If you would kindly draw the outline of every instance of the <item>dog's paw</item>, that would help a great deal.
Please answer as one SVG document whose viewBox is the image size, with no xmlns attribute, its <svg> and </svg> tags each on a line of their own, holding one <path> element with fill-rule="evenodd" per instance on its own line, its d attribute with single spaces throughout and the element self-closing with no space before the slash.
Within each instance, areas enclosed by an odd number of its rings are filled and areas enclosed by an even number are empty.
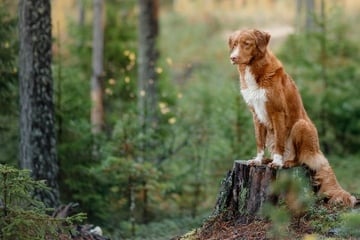
<svg viewBox="0 0 360 240">
<path fill-rule="evenodd" d="M 282 156 L 278 154 L 274 154 L 273 161 L 268 164 L 269 167 L 271 168 L 275 168 L 279 169 L 283 167 L 283 163 Z"/>
<path fill-rule="evenodd" d="M 257 165 L 257 166 L 262 164 L 263 157 L 264 155 L 264 151 L 260 151 L 256 154 L 258 155 L 253 159 L 247 161 L 249 165 L 253 166 L 256 165 Z"/>
<path fill-rule="evenodd" d="M 278 164 L 276 163 L 272 162 L 268 164 L 268 167 L 276 169 L 280 169 L 283 168 L 283 164 L 281 163 L 282 164 Z"/>
<path fill-rule="evenodd" d="M 267 165 L 273 161 L 271 158 L 263 158 L 262 160 L 262 164 L 263 164 Z"/>
<path fill-rule="evenodd" d="M 286 169 L 289 168 L 291 168 L 297 166 L 296 162 L 291 160 L 288 160 L 284 162 L 282 167 Z"/>
<path fill-rule="evenodd" d="M 254 159 L 248 160 L 247 163 L 251 166 L 258 166 L 262 164 L 262 163 L 261 159 L 256 158 Z"/>
</svg>

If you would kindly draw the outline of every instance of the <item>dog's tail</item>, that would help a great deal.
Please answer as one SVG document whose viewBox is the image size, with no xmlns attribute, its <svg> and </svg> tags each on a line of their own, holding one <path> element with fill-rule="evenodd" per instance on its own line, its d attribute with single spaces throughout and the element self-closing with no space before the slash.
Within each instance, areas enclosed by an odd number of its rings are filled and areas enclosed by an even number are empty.
<svg viewBox="0 0 360 240">
<path fill-rule="evenodd" d="M 330 203 L 335 203 L 335 204 L 339 203 L 349 207 L 354 207 L 356 203 L 356 198 L 346 191 L 341 187 L 337 180 L 334 172 L 325 156 L 321 152 L 313 155 L 304 159 L 303 163 L 308 166 L 313 173 L 313 184 L 318 188 L 318 194 L 324 195 L 327 199 L 328 198 Z"/>
</svg>

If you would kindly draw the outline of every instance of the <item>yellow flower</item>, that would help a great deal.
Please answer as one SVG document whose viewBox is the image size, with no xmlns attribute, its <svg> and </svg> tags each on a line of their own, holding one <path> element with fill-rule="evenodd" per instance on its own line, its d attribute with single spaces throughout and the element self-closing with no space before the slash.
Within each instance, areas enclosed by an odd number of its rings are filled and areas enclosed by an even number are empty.
<svg viewBox="0 0 360 240">
<path fill-rule="evenodd" d="M 126 76 L 124 80 L 126 82 L 124 83 L 129 83 L 130 81 L 130 77 Z"/>
<path fill-rule="evenodd" d="M 134 61 L 136 57 L 135 53 L 130 52 L 132 53 L 129 54 L 129 59 L 133 61 Z"/>
<path fill-rule="evenodd" d="M 116 81 L 114 80 L 116 79 L 110 78 L 108 81 L 110 85 L 114 85 Z"/>
<path fill-rule="evenodd" d="M 106 88 L 105 91 L 106 94 L 109 95 L 113 95 L 113 91 L 109 88 Z"/>
<path fill-rule="evenodd" d="M 303 240 L 316 240 L 317 238 L 317 236 L 313 234 L 306 234 L 303 238 Z"/>
<path fill-rule="evenodd" d="M 172 59 L 168 57 L 166 60 L 167 63 L 170 67 L 173 63 Z"/>
<path fill-rule="evenodd" d="M 162 114 L 166 114 L 170 112 L 170 110 L 167 104 L 168 103 L 163 102 L 159 102 L 158 104 L 161 112 Z"/>
<path fill-rule="evenodd" d="M 170 109 L 168 108 L 163 108 L 160 110 L 162 114 L 166 114 L 170 112 Z"/>
<path fill-rule="evenodd" d="M 167 104 L 164 102 L 159 102 L 158 104 L 160 109 L 167 107 Z"/>
<path fill-rule="evenodd" d="M 169 125 L 170 124 L 175 124 L 176 120 L 176 118 L 174 117 L 170 118 L 168 120 Z"/>
<path fill-rule="evenodd" d="M 182 93 L 178 93 L 177 95 L 178 99 L 182 99 L 183 96 Z"/>
<path fill-rule="evenodd" d="M 154 70 L 159 74 L 161 74 L 163 71 L 164 70 L 160 67 L 158 67 Z"/>
</svg>

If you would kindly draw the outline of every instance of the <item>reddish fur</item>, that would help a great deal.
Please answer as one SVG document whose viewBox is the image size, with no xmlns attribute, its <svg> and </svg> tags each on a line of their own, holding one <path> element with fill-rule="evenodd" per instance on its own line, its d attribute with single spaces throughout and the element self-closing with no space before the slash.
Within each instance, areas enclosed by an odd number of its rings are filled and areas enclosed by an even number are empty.
<svg viewBox="0 0 360 240">
<path fill-rule="evenodd" d="M 284 167 L 292 167 L 304 164 L 315 172 L 314 178 L 316 182 L 320 187 L 319 193 L 327 196 L 331 202 L 338 202 L 353 207 L 356 201 L 355 197 L 352 196 L 341 187 L 337 181 L 336 177 L 327 160 L 320 150 L 317 130 L 304 109 L 301 97 L 293 80 L 285 71 L 281 63 L 267 47 L 271 36 L 267 33 L 255 29 L 234 32 L 229 39 L 229 46 L 231 50 L 240 45 L 240 55 L 236 59 L 232 59 L 237 66 L 240 76 L 240 81 L 241 89 L 245 89 L 248 87 L 244 79 L 245 72 L 245 68 L 249 66 L 259 88 L 265 89 L 267 99 L 265 106 L 269 121 L 266 125 L 260 122 L 255 113 L 251 106 L 250 108 L 253 115 L 258 153 L 268 147 L 271 153 L 275 153 L 285 157 L 292 157 L 288 159 L 284 159 Z M 286 150 L 291 154 L 285 154 Z"/>
</svg>

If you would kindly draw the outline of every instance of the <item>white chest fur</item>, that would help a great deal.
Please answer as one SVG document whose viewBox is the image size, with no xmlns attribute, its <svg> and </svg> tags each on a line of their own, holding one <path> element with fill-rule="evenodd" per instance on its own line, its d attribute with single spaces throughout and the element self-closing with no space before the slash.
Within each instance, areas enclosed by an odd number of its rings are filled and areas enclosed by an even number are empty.
<svg viewBox="0 0 360 240">
<path fill-rule="evenodd" d="M 244 81 L 242 81 L 246 83 L 246 88 L 242 89 L 241 93 L 245 101 L 249 106 L 253 108 L 255 112 L 257 117 L 261 123 L 266 124 L 268 123 L 268 115 L 266 109 L 265 104 L 267 100 L 266 91 L 265 89 L 259 87 L 252 73 L 251 72 L 249 67 L 246 67 L 244 75 L 239 77 L 244 77 Z"/>
</svg>

